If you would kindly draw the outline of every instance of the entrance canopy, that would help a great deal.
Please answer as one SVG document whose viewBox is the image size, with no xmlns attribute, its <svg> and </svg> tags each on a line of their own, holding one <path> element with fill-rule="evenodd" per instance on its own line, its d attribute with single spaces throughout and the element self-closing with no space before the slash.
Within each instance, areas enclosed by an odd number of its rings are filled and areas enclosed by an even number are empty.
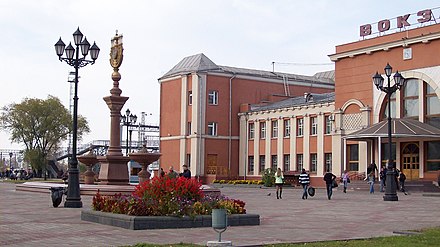
<svg viewBox="0 0 440 247">
<path fill-rule="evenodd" d="M 392 138 L 424 138 L 422 139 L 431 138 L 440 138 L 440 129 L 413 119 L 402 119 L 398 118 L 396 119 L 391 119 L 391 128 Z M 359 140 L 379 138 L 388 138 L 388 122 L 389 121 L 385 120 L 360 130 L 347 135 L 341 138 L 355 140 Z"/>
</svg>

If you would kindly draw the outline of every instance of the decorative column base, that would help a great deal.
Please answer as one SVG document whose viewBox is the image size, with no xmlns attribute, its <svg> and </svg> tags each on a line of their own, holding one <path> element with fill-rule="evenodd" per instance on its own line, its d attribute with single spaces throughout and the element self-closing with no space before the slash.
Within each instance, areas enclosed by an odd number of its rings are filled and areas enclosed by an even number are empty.
<svg viewBox="0 0 440 247">
<path fill-rule="evenodd" d="M 99 176 L 99 180 L 100 180 L 99 184 L 106 185 L 129 185 L 128 164 L 127 164 L 130 158 L 125 156 L 112 156 L 108 155 L 106 156 L 99 156 L 98 159 L 101 165 Z"/>
</svg>

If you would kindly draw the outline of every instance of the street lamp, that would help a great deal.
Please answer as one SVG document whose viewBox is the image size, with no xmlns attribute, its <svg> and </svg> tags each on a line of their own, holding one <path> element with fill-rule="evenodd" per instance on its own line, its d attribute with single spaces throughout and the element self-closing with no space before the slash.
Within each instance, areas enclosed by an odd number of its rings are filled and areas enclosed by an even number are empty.
<svg viewBox="0 0 440 247">
<path fill-rule="evenodd" d="M 12 164 L 12 159 L 13 153 L 11 152 L 9 153 L 10 159 L 10 170 L 12 173 L 12 167 L 13 169 Z"/>
<path fill-rule="evenodd" d="M 122 125 L 127 127 L 127 131 L 126 148 L 126 155 L 128 155 L 129 151 L 129 132 L 130 134 L 130 146 L 131 144 L 131 130 L 129 130 L 129 127 L 133 124 L 135 124 L 137 120 L 137 116 L 132 114 L 131 113 L 129 109 L 127 109 L 125 115 L 121 115 L 121 121 Z"/>
<path fill-rule="evenodd" d="M 390 79 L 392 71 L 392 67 L 387 63 L 386 67 L 384 68 L 385 74 L 388 80 L 387 83 L 387 87 L 383 86 L 384 78 L 377 72 L 373 77 L 373 81 L 376 87 L 387 94 L 388 106 L 388 114 L 387 118 L 388 122 L 388 145 L 389 143 L 388 164 L 386 178 L 387 184 L 385 193 L 384 197 L 384 201 L 398 201 L 398 197 L 396 191 L 397 186 L 395 178 L 396 172 L 396 167 L 392 160 L 392 144 L 391 121 L 391 95 L 398 90 L 404 85 L 405 79 L 398 71 L 394 74 L 394 85 L 390 87 Z"/>
<path fill-rule="evenodd" d="M 69 65 L 75 67 L 75 81 L 73 114 L 72 154 L 69 159 L 68 180 L 68 188 L 67 195 L 64 207 L 73 208 L 81 208 L 82 204 L 80 196 L 79 177 L 79 173 L 77 155 L 77 117 L 78 99 L 77 95 L 78 87 L 78 69 L 89 64 L 94 64 L 99 54 L 100 49 L 98 47 L 95 42 L 90 48 L 90 44 L 80 31 L 79 27 L 73 34 L 74 43 L 76 47 L 75 49 L 70 42 L 66 48 L 64 42 L 60 39 L 55 45 L 55 49 L 60 61 L 64 61 Z M 85 60 L 88 54 L 90 50 L 90 56 L 92 60 Z M 81 48 L 82 59 L 79 54 Z M 66 58 L 62 57 L 64 51 Z"/>
</svg>

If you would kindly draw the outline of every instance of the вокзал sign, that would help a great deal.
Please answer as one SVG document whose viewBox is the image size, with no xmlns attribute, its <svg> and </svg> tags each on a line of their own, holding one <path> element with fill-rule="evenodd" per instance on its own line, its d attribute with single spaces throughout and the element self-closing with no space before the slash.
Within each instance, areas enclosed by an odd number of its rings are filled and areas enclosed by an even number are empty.
<svg viewBox="0 0 440 247">
<path fill-rule="evenodd" d="M 414 14 L 408 14 L 394 18 L 392 19 L 395 26 L 394 28 L 398 28 L 406 30 L 405 28 L 411 26 L 409 19 L 416 18 L 418 24 L 425 23 L 434 20 L 435 22 L 435 17 L 431 9 L 427 9 L 418 12 Z M 388 18 L 380 21 L 375 25 L 379 33 L 387 31 L 391 29 L 392 22 Z M 367 24 L 360 26 L 360 36 L 363 37 L 373 34 L 373 24 Z"/>
</svg>

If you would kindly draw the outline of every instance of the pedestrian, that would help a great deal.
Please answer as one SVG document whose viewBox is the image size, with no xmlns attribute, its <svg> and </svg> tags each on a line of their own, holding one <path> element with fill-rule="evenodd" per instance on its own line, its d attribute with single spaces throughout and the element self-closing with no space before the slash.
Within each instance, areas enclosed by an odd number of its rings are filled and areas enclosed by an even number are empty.
<svg viewBox="0 0 440 247">
<path fill-rule="evenodd" d="M 374 193 L 374 189 L 375 177 L 374 171 L 373 171 L 369 174 L 368 178 L 368 182 L 370 185 L 370 194 L 373 194 Z"/>
<path fill-rule="evenodd" d="M 400 190 L 399 181 L 400 170 L 396 168 L 393 168 L 393 169 L 395 173 L 394 172 L 395 177 L 394 175 L 395 180 L 396 190 Z"/>
<path fill-rule="evenodd" d="M 304 168 L 303 168 L 301 173 L 299 177 L 299 182 L 302 186 L 303 188 L 303 192 L 302 199 L 304 200 L 308 198 L 308 189 L 310 182 L 310 177 L 309 175 Z"/>
<path fill-rule="evenodd" d="M 405 185 L 406 175 L 402 172 L 404 171 L 400 171 L 399 179 L 400 187 L 400 191 L 405 193 Z"/>
<path fill-rule="evenodd" d="M 377 166 L 375 163 L 374 159 L 371 164 L 367 167 L 367 171 L 366 175 L 367 173 L 365 180 L 368 180 L 369 174 L 372 172 L 376 173 L 374 172 L 378 171 Z"/>
<path fill-rule="evenodd" d="M 284 179 L 283 173 L 280 168 L 277 168 L 277 170 L 275 174 L 275 178 L 276 192 L 277 199 L 282 199 L 282 191 L 283 187 Z"/>
<path fill-rule="evenodd" d="M 343 191 L 345 194 L 348 186 L 349 181 L 350 183 L 349 174 L 347 170 L 346 170 L 344 170 L 344 173 L 342 175 L 343 189 Z"/>
<path fill-rule="evenodd" d="M 333 185 L 334 182 L 337 182 L 333 180 L 337 179 L 336 178 L 336 177 L 333 173 L 332 174 L 328 168 L 323 178 L 326 183 L 327 194 L 328 200 L 331 200 Z"/>
<path fill-rule="evenodd" d="M 191 178 L 191 171 L 189 170 L 187 165 L 185 163 L 183 166 L 183 172 L 178 175 L 181 177 L 183 177 L 189 179 Z"/>
<path fill-rule="evenodd" d="M 169 178 L 176 178 L 178 177 L 178 173 L 175 171 L 174 170 L 173 166 L 170 166 L 169 170 L 167 175 L 168 175 Z"/>
<path fill-rule="evenodd" d="M 159 175 L 162 179 L 165 175 L 165 173 L 162 167 L 161 166 L 159 173 Z"/>
<path fill-rule="evenodd" d="M 383 166 L 381 169 L 379 176 L 380 176 L 380 192 L 384 192 L 384 188 L 386 185 L 386 178 L 387 168 Z"/>
</svg>

